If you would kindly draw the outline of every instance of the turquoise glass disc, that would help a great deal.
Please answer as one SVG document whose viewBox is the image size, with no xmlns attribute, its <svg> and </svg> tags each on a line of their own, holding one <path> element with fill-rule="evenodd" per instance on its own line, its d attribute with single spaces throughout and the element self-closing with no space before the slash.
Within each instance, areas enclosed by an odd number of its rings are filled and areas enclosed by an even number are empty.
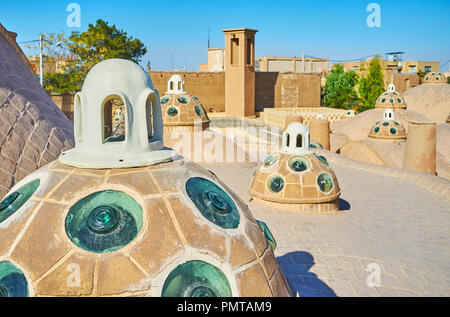
<svg viewBox="0 0 450 317">
<path fill-rule="evenodd" d="M 91 252 L 100 253 L 111 252 L 121 248 L 128 244 L 135 238 L 142 228 L 142 208 L 132 197 L 120 191 L 110 190 L 106 190 L 91 194 L 80 200 L 70 208 L 65 220 L 65 227 L 67 235 L 74 244 L 81 248 Z"/>
<path fill-rule="evenodd" d="M 23 272 L 8 261 L 2 261 L 0 264 L 0 297 L 28 297 L 28 284 Z"/>
<path fill-rule="evenodd" d="M 192 177 L 186 183 L 186 191 L 189 197 L 203 216 L 213 223 L 225 229 L 233 229 L 238 227 L 240 219 L 239 213 L 233 200 L 227 193 L 214 183 L 206 179 L 199 177 Z"/>
<path fill-rule="evenodd" d="M 176 267 L 168 276 L 163 286 L 162 297 L 231 297 L 231 289 L 228 280 L 222 271 L 216 267 L 203 261 L 196 260 L 187 262 Z"/>
<path fill-rule="evenodd" d="M 24 205 L 37 189 L 39 186 L 41 180 L 37 179 L 23 186 L 3 199 L 0 203 L 0 224 L 8 218 Z"/>
</svg>

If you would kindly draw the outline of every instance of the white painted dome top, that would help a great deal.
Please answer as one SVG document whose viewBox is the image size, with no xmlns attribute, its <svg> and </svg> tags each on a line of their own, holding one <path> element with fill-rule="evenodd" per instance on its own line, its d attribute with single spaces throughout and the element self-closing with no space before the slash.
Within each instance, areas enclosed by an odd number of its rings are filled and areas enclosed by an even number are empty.
<svg viewBox="0 0 450 317">
<path fill-rule="evenodd" d="M 171 76 L 168 82 L 168 89 L 166 93 L 167 94 L 181 94 L 186 93 L 184 90 L 184 82 L 182 78 L 179 74 L 176 74 Z"/>
<path fill-rule="evenodd" d="M 74 104 L 74 124 L 75 148 L 61 154 L 59 160 L 65 164 L 83 168 L 121 168 L 151 165 L 171 160 L 176 155 L 175 151 L 164 150 L 162 121 L 160 101 L 158 94 L 153 88 L 152 80 L 146 72 L 137 64 L 129 60 L 117 59 L 109 59 L 96 64 L 90 71 L 85 80 L 81 91 L 75 95 Z M 114 108 L 117 104 L 121 104 L 124 123 L 121 127 L 123 133 L 118 134 L 112 129 L 114 115 L 119 113 Z"/>
<path fill-rule="evenodd" d="M 310 145 L 310 141 L 309 130 L 307 126 L 298 122 L 294 122 L 289 125 L 283 133 L 282 138 L 282 148 L 281 152 L 289 154 L 307 154 L 314 153 L 309 149 Z"/>
<path fill-rule="evenodd" d="M 395 85 L 391 83 L 391 84 L 388 85 L 387 90 L 388 91 L 393 91 L 391 92 L 396 91 L 396 89 Z"/>
<path fill-rule="evenodd" d="M 391 109 L 386 109 L 383 114 L 383 119 L 386 120 L 395 120 L 395 118 L 394 111 Z"/>
</svg>

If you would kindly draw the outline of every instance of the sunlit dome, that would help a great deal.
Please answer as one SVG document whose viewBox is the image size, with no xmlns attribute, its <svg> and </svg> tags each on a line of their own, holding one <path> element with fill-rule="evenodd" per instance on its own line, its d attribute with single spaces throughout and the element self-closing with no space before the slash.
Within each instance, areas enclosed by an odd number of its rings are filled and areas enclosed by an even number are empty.
<svg viewBox="0 0 450 317">
<path fill-rule="evenodd" d="M 440 83 L 447 83 L 447 79 L 444 73 L 440 72 L 430 72 L 426 74 L 422 82 L 424 84 L 434 83 L 432 84 Z"/>
<path fill-rule="evenodd" d="M 306 125 L 295 122 L 290 124 L 283 134 L 282 145 L 282 151 L 269 155 L 255 173 L 250 189 L 250 195 L 254 198 L 270 204 L 274 204 L 278 207 L 300 211 L 321 212 L 335 212 L 338 208 L 338 198 L 340 194 L 340 188 L 336 177 L 324 156 L 318 155 L 310 149 L 309 132 Z"/>
<path fill-rule="evenodd" d="M 408 107 L 407 106 L 403 98 L 399 93 L 395 91 L 395 86 L 392 84 L 390 84 L 387 91 L 382 94 L 377 100 L 375 106 L 375 108 L 384 108 L 401 109 L 405 109 Z"/>
<path fill-rule="evenodd" d="M 0 296 L 131 296 L 222 297 L 243 296 L 248 297 L 291 296 L 290 288 L 274 257 L 275 240 L 265 223 L 255 220 L 246 204 L 212 173 L 164 148 L 163 141 L 157 136 L 162 132 L 160 104 L 149 78 L 136 64 L 122 60 L 107 60 L 96 65 L 91 71 L 78 98 L 75 120 L 76 147 L 70 152 L 64 152 L 59 159 L 32 173 L 15 185 L 0 203 Z M 112 106 L 111 96 L 121 98 L 125 104 L 125 136 L 108 136 L 113 120 L 109 110 Z M 101 115 L 106 106 L 108 115 Z"/>
<path fill-rule="evenodd" d="M 394 112 L 390 109 L 387 109 L 383 114 L 383 119 L 375 123 L 370 130 L 369 134 L 369 138 L 373 138 L 380 141 L 397 142 L 402 141 L 406 139 L 406 130 L 401 122 L 395 120 Z"/>
<path fill-rule="evenodd" d="M 168 89 L 165 95 L 161 97 L 161 104 L 164 127 L 164 131 L 192 131 L 198 127 L 198 129 L 204 130 L 208 128 L 210 122 L 205 109 L 197 97 L 191 95 L 184 91 L 184 81 L 180 75 L 176 74 L 171 77 L 168 82 Z"/>
</svg>

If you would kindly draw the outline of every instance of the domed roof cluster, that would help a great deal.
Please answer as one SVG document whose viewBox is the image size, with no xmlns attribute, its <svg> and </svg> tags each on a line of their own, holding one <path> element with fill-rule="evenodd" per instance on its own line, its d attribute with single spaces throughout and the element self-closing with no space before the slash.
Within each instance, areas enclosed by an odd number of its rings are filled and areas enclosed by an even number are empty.
<svg viewBox="0 0 450 317">
<path fill-rule="evenodd" d="M 88 75 L 75 108 L 76 145 L 74 149 L 63 153 L 60 159 L 32 173 L 16 185 L 0 203 L 0 296 L 108 296 L 112 295 L 145 296 L 227 297 L 232 296 L 291 296 L 289 286 L 277 263 L 273 252 L 276 242 L 265 224 L 254 219 L 245 203 L 212 173 L 166 149 L 158 137 L 162 131 L 160 104 L 149 77 L 137 64 L 122 60 L 107 60 L 96 65 Z M 91 136 L 104 136 L 104 126 L 99 108 L 104 106 L 111 93 L 125 101 L 126 134 L 123 141 L 109 142 Z M 116 71 L 121 74 L 131 74 L 129 78 L 110 76 Z M 130 113 L 135 115 L 134 120 L 129 120 Z"/>
<path fill-rule="evenodd" d="M 308 126 L 295 122 L 290 124 L 283 134 L 282 145 L 282 150 L 267 157 L 264 162 L 255 173 L 250 189 L 250 195 L 265 202 L 277 204 L 277 207 L 284 207 L 289 209 L 316 212 L 329 212 L 338 210 L 337 200 L 340 194 L 340 188 L 336 177 L 325 157 L 316 154 L 310 150 Z"/>
<path fill-rule="evenodd" d="M 369 138 L 373 138 L 382 141 L 391 141 L 396 142 L 401 141 L 406 139 L 406 130 L 402 124 L 399 121 L 395 120 L 394 113 L 392 110 L 388 109 L 383 113 L 383 120 L 377 121 L 372 127 L 369 133 Z"/>
<path fill-rule="evenodd" d="M 425 84 L 434 83 L 432 84 L 441 83 L 447 83 L 447 79 L 444 73 L 438 72 L 430 72 L 425 75 L 423 82 Z"/>
<path fill-rule="evenodd" d="M 395 86 L 391 84 L 388 88 L 388 90 L 381 95 L 377 100 L 375 106 L 375 108 L 381 108 L 402 109 L 406 109 L 407 107 L 406 103 L 403 98 L 399 93 L 395 91 Z"/>
<path fill-rule="evenodd" d="M 184 91 L 184 83 L 180 75 L 173 75 L 168 82 L 168 91 L 161 98 L 162 111 L 164 128 L 165 131 L 194 131 L 194 125 L 197 124 L 204 130 L 209 127 L 209 120 L 206 111 L 200 102 L 197 97 L 191 95 Z"/>
</svg>

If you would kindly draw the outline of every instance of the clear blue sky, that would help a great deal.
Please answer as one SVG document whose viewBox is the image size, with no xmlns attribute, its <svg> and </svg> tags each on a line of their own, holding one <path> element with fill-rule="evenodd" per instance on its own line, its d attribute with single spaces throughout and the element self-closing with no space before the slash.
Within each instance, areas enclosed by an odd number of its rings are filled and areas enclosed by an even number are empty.
<svg viewBox="0 0 450 317">
<path fill-rule="evenodd" d="M 174 55 L 174 66 L 179 69 L 184 66 L 188 70 L 198 70 L 199 64 L 207 62 L 207 46 L 208 26 L 210 30 L 211 47 L 224 47 L 224 35 L 220 30 L 226 28 L 244 27 L 258 29 L 255 46 L 256 56 L 300 56 L 303 49 L 307 55 L 337 59 L 351 59 L 378 53 L 384 56 L 385 52 L 404 51 L 406 60 L 440 61 L 443 66 L 450 58 L 450 0 L 390 0 L 309 1 L 297 0 L 260 1 L 212 0 L 207 1 L 187 0 L 154 1 L 122 0 L 95 1 L 75 0 L 32 1 L 28 0 L 2 0 L 0 4 L 0 22 L 8 29 L 18 33 L 18 42 L 37 39 L 40 32 L 66 32 L 86 30 L 89 24 L 100 18 L 126 31 L 130 35 L 143 41 L 149 51 L 140 64 L 145 65 L 149 59 L 153 69 L 166 70 L 171 69 L 171 55 Z M 81 5 L 81 28 L 69 28 L 66 24 L 66 7 L 71 1 Z M 366 24 L 367 15 L 366 8 L 370 2 L 377 2 L 381 8 L 381 28 L 369 28 Z M 448 71 L 449 65 L 440 70 Z"/>
</svg>

